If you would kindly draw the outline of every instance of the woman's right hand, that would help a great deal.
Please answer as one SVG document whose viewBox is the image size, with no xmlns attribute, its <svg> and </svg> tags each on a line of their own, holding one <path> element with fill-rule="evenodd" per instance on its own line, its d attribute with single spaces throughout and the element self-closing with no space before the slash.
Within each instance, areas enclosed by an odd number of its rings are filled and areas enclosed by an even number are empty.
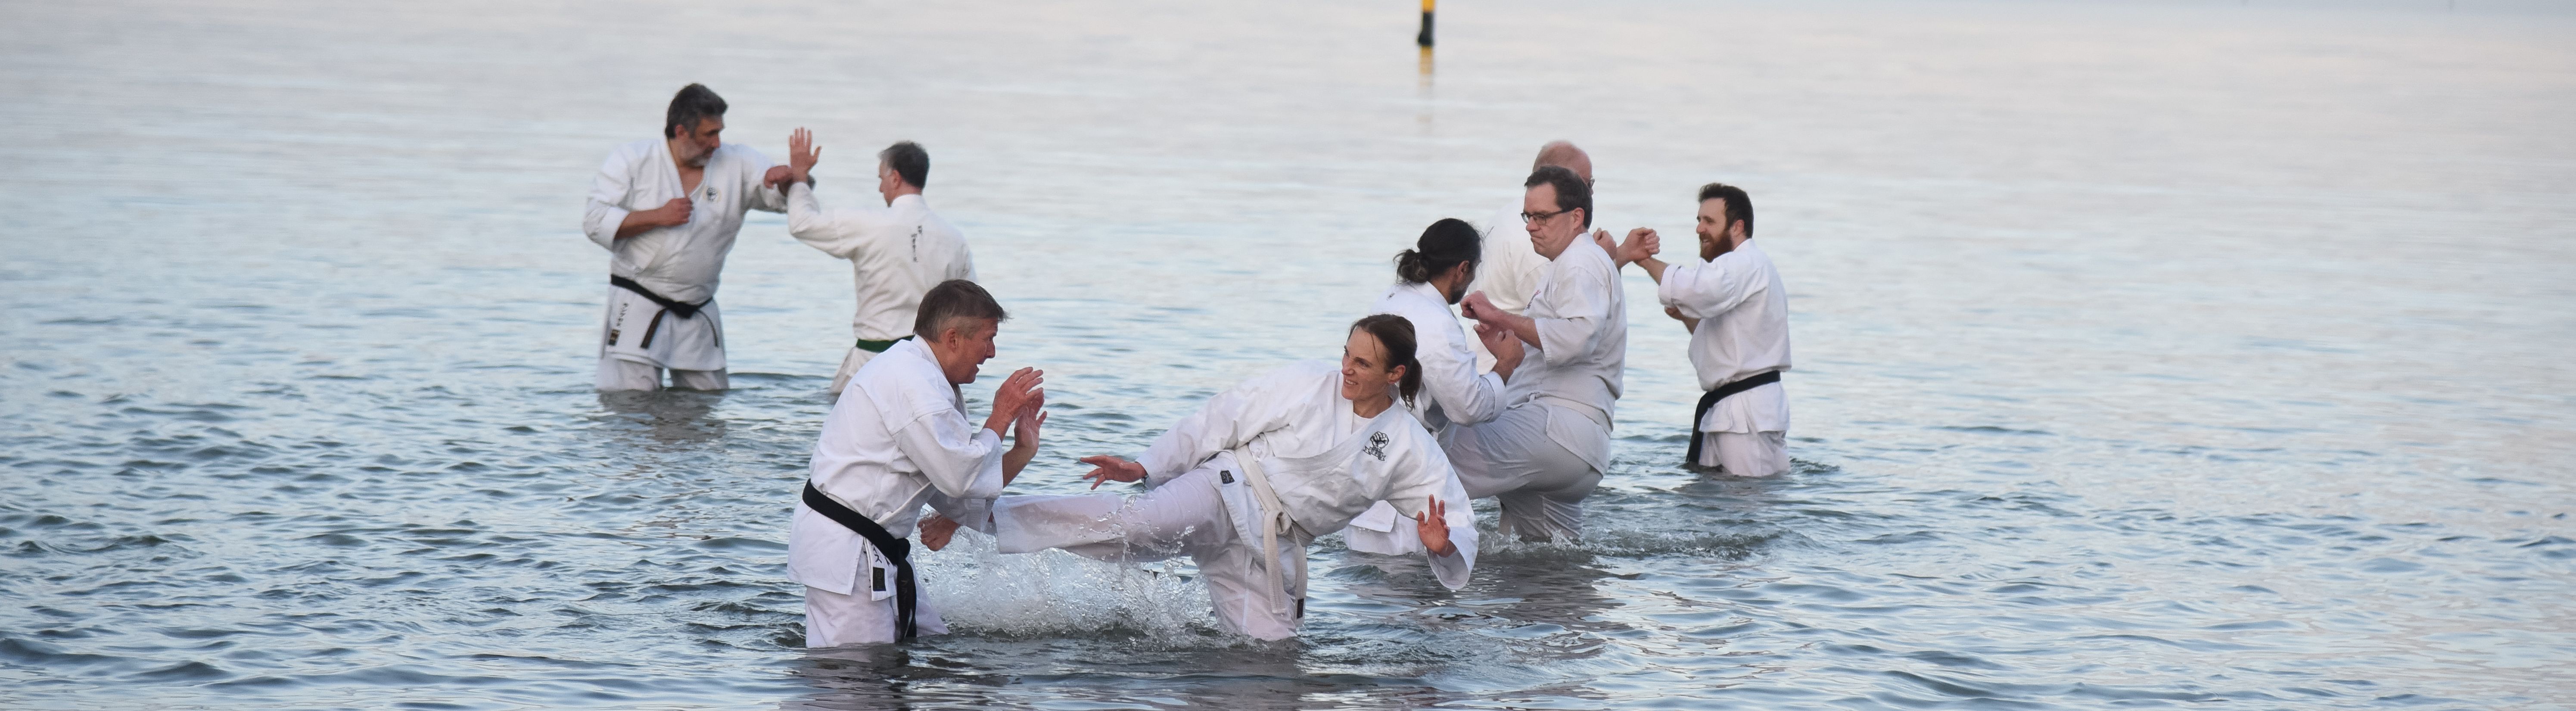
<svg viewBox="0 0 2576 711">
<path fill-rule="evenodd" d="M 1097 455 L 1079 459 L 1082 463 L 1094 465 L 1095 469 L 1083 477 L 1093 481 L 1091 488 L 1096 490 L 1100 484 L 1112 481 L 1125 483 L 1139 481 L 1145 478 L 1146 472 L 1142 465 L 1109 455 Z"/>
</svg>

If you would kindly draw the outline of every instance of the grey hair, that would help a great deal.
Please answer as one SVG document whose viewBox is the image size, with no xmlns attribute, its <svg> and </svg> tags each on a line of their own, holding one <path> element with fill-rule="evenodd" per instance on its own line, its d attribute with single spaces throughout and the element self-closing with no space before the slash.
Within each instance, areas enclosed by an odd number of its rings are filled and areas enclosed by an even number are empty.
<svg viewBox="0 0 2576 711">
<path fill-rule="evenodd" d="M 968 319 L 1007 320 L 1008 314 L 987 291 L 972 281 L 953 279 L 938 284 L 925 293 L 917 310 L 914 334 L 925 341 L 937 340 L 942 331 L 955 327 L 958 321 Z"/>
</svg>

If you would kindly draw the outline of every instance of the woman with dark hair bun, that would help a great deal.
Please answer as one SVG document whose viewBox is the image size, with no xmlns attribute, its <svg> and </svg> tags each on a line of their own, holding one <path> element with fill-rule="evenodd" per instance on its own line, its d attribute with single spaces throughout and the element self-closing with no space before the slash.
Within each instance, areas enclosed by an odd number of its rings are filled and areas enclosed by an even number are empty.
<svg viewBox="0 0 2576 711">
<path fill-rule="evenodd" d="M 1307 546 L 1315 537 L 1342 530 L 1354 516 L 1383 501 L 1406 513 L 1436 576 L 1450 590 L 1463 587 L 1472 571 L 1478 540 L 1469 500 L 1433 436 L 1397 400 L 1414 398 L 1421 386 L 1413 325 L 1402 317 L 1379 315 L 1360 319 L 1348 332 L 1341 364 L 1310 360 L 1281 368 L 1222 392 L 1161 435 L 1134 461 L 1108 455 L 1085 457 L 1095 483 L 1144 481 L 1149 489 L 1133 496 L 1108 493 L 1062 496 L 1006 496 L 993 500 L 989 529 L 1004 554 L 1057 548 L 1104 561 L 1149 561 L 1189 555 L 1207 581 L 1218 619 L 1227 630 L 1269 640 L 1295 636 L 1304 611 Z"/>
<path fill-rule="evenodd" d="M 1452 309 L 1475 280 L 1483 249 L 1481 234 L 1467 222 L 1452 218 L 1435 221 L 1421 234 L 1414 249 L 1402 251 L 1396 258 L 1398 280 L 1371 308 L 1371 314 L 1402 316 L 1415 327 L 1417 358 L 1425 396 L 1408 401 L 1417 418 L 1435 434 L 1452 426 L 1479 423 L 1493 419 L 1505 409 L 1505 385 L 1524 357 L 1523 345 L 1506 331 L 1480 332 L 1477 339 L 1497 358 L 1492 372 L 1479 372 L 1476 356 Z M 1421 550 L 1421 543 L 1392 507 L 1379 504 L 1353 521 L 1345 542 L 1354 551 L 1400 556 Z"/>
</svg>

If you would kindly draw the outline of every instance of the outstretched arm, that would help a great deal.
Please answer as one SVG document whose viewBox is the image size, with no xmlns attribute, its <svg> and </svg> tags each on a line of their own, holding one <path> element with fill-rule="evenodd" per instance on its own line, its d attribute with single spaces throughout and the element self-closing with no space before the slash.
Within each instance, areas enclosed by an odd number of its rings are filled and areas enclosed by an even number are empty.
<svg viewBox="0 0 2576 711">
<path fill-rule="evenodd" d="M 1626 241 L 1610 252 L 1620 265 L 1632 263 L 1640 265 L 1650 278 L 1659 284 L 1663 281 L 1667 263 L 1655 258 L 1660 251 L 1660 239 L 1658 234 L 1650 228 L 1638 228 L 1630 230 Z"/>
</svg>

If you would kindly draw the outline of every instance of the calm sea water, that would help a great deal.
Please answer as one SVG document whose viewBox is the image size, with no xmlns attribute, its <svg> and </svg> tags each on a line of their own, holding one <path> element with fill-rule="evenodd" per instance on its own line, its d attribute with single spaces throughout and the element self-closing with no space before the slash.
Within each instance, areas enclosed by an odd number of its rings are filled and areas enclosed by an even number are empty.
<svg viewBox="0 0 2576 711">
<path fill-rule="evenodd" d="M 10 3 L 0 6 L 0 482 L 0 707 L 67 708 L 1300 708 L 1421 706 L 1508 708 L 2568 708 L 2576 705 L 2576 279 L 2576 18 L 2469 1 L 2321 7 L 2226 3 L 1560 3 L 1444 2 L 1436 57 L 1415 51 L 1411 3 Z M 1675 468 L 1693 387 L 1680 329 L 1645 307 L 1651 286 L 1631 271 L 1632 346 L 1616 456 L 1582 544 L 1489 549 L 1471 587 L 1445 592 L 1419 563 L 1319 547 L 1314 613 L 1300 642 L 1258 645 L 1215 633 L 1187 567 L 1124 569 L 1059 555 L 999 556 L 982 537 L 927 557 L 931 589 L 961 633 L 890 650 L 807 652 L 783 562 L 786 518 L 826 407 L 819 393 L 848 338 L 849 272 L 755 212 L 722 288 L 737 390 L 603 397 L 589 389 L 606 256 L 576 232 L 586 180 L 612 144 L 653 135 L 672 89 L 705 81 L 733 102 L 728 137 L 779 156 L 791 127 L 819 132 L 827 202 L 867 200 L 875 147 L 914 138 L 934 154 L 930 200 L 970 236 L 985 282 L 1014 310 L 993 369 L 1047 367 L 1056 426 L 1025 491 L 1073 491 L 1080 454 L 1132 451 L 1211 392 L 1288 359 L 1334 356 L 1341 329 L 1392 279 L 1389 258 L 1433 219 L 1501 211 L 1540 142 L 1568 137 L 1596 157 L 1602 226 L 1687 234 L 1698 183 L 1746 185 L 1792 292 L 1796 472 L 1772 482 L 1710 479 Z"/>
</svg>

